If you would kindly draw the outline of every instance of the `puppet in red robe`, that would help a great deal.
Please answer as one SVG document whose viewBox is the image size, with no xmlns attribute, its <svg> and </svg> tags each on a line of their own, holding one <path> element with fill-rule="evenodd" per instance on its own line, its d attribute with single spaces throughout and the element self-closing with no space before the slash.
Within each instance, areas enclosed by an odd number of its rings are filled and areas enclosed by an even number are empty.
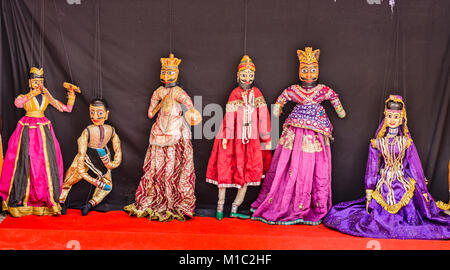
<svg viewBox="0 0 450 270">
<path fill-rule="evenodd" d="M 238 68 L 237 77 L 238 86 L 232 92 L 226 105 L 225 117 L 217 135 L 215 139 L 207 170 L 206 181 L 218 186 L 218 200 L 216 218 L 220 221 L 223 217 L 223 207 L 225 200 L 226 188 L 233 187 L 239 189 L 232 205 L 230 217 L 249 218 L 249 216 L 236 212 L 245 197 L 247 186 L 259 186 L 264 175 L 270 165 L 271 157 L 270 116 L 265 100 L 259 89 L 253 86 L 255 74 L 255 65 L 246 54 L 241 60 Z"/>
</svg>

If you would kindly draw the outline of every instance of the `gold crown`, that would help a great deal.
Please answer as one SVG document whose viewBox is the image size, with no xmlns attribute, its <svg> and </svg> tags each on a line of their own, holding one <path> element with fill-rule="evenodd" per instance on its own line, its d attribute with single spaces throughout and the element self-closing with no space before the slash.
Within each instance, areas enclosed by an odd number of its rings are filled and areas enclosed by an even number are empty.
<svg viewBox="0 0 450 270">
<path fill-rule="evenodd" d="M 308 64 L 314 63 L 318 63 L 320 52 L 319 48 L 313 51 L 312 48 L 313 47 L 305 47 L 305 51 L 299 50 L 297 50 L 297 54 L 300 61 L 300 62 Z"/>
<path fill-rule="evenodd" d="M 251 69 L 249 70 L 255 71 L 255 66 L 252 60 L 248 55 L 244 55 L 241 60 L 239 65 L 238 66 L 238 71 L 241 71 L 247 69 Z"/>
<path fill-rule="evenodd" d="M 43 68 L 37 69 L 39 68 L 33 67 L 30 69 L 30 74 L 35 74 L 41 76 L 43 75 Z"/>
<path fill-rule="evenodd" d="M 163 58 L 159 59 L 161 60 L 162 67 L 166 67 L 177 68 L 181 61 L 181 59 L 176 58 L 175 59 L 174 54 L 171 53 L 169 56 L 169 58 Z"/>
</svg>

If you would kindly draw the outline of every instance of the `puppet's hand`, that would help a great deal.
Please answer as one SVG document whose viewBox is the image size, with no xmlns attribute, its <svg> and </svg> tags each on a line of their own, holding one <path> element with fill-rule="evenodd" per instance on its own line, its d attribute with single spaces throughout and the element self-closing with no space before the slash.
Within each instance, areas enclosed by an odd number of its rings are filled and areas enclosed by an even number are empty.
<svg viewBox="0 0 450 270">
<path fill-rule="evenodd" d="M 281 105 L 277 103 L 275 105 L 274 103 L 273 110 L 273 115 L 277 117 L 279 117 L 282 111 L 281 109 Z"/>
<path fill-rule="evenodd" d="M 75 94 L 74 92 L 82 93 L 81 92 L 81 91 L 79 87 L 73 84 L 72 84 L 65 82 L 63 84 L 64 89 L 65 87 L 69 93 Z"/>
<path fill-rule="evenodd" d="M 372 199 L 372 195 L 373 191 L 371 190 L 366 190 L 366 210 L 368 214 L 369 212 L 369 205 Z"/>
<path fill-rule="evenodd" d="M 346 117 L 346 113 L 344 109 L 340 110 L 342 111 L 337 111 L 337 114 L 339 118 L 345 118 Z"/>
</svg>

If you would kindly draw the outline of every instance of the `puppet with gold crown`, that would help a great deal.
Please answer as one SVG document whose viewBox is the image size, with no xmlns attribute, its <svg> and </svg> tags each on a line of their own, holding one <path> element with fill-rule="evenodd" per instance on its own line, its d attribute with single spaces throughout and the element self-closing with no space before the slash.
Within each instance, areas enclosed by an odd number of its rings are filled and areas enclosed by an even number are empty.
<svg viewBox="0 0 450 270">
<path fill-rule="evenodd" d="M 270 165 L 271 155 L 270 117 L 265 100 L 260 90 L 253 86 L 255 75 L 255 65 L 249 56 L 245 55 L 238 66 L 237 79 L 239 86 L 232 91 L 227 102 L 225 116 L 215 140 L 207 168 L 206 181 L 218 186 L 218 198 L 216 218 L 222 221 L 226 192 L 226 188 L 238 188 L 235 199 L 232 204 L 230 217 L 246 219 L 251 217 L 238 212 L 238 208 L 243 202 L 248 186 L 259 186 L 262 178 Z"/>
<path fill-rule="evenodd" d="M 324 220 L 326 226 L 351 235 L 374 238 L 419 239 L 450 239 L 450 218 L 434 201 L 427 189 L 427 181 L 424 175 L 420 159 L 408 128 L 405 104 L 401 96 L 391 94 L 385 103 L 384 117 L 375 134 L 375 138 L 371 139 L 365 177 L 366 196 L 350 202 L 343 202 L 333 206 Z"/>
<path fill-rule="evenodd" d="M 61 112 L 71 112 L 75 101 L 75 92 L 80 92 L 78 87 L 68 83 L 62 84 L 67 90 L 68 100 L 66 104 L 56 100 L 44 86 L 44 70 L 33 67 L 30 71 L 29 87 L 30 91 L 26 94 L 19 95 L 15 100 L 15 107 L 22 108 L 26 111 L 25 116 L 20 119 L 14 132 L 10 138 L 4 160 L 0 182 L 0 195 L 3 199 L 2 208 L 13 216 L 18 217 L 28 215 L 51 215 L 60 214 L 61 207 L 58 202 L 63 180 L 63 162 L 59 144 L 56 138 L 50 121 L 45 117 L 44 113 L 49 104 Z"/>
<path fill-rule="evenodd" d="M 161 66 L 160 80 L 164 85 L 155 90 L 152 95 L 147 117 L 152 118 L 158 114 L 157 118 L 151 129 L 149 144 L 145 157 L 143 169 L 144 173 L 137 189 L 135 197 L 135 203 L 129 205 L 124 208 L 129 214 L 139 217 L 146 217 L 151 220 L 168 221 L 175 219 L 183 221 L 194 216 L 195 200 L 195 179 L 193 155 L 193 150 L 191 140 L 191 133 L 189 125 L 195 125 L 201 122 L 202 116 L 194 107 L 191 99 L 183 89 L 177 85 L 179 70 L 181 59 L 175 58 L 172 53 L 168 58 L 161 58 Z M 187 109 L 183 118 L 182 103 Z"/>
<path fill-rule="evenodd" d="M 300 61 L 299 70 L 300 84 L 295 84 L 284 90 L 277 100 L 273 108 L 273 115 L 279 116 L 284 105 L 289 101 L 297 103 L 283 125 L 283 130 L 269 169 L 263 182 L 258 198 L 251 206 L 253 212 L 252 219 L 261 221 L 270 224 L 304 224 L 315 225 L 320 224 L 323 218 L 331 207 L 331 161 L 330 140 L 332 140 L 332 126 L 323 107 L 320 103 L 326 100 L 330 101 L 340 118 L 345 117 L 345 112 L 337 95 L 330 87 L 318 83 L 319 68 L 318 63 L 320 50 L 314 50 L 310 47 L 306 47 L 305 50 L 298 50 L 297 54 Z"/>
</svg>

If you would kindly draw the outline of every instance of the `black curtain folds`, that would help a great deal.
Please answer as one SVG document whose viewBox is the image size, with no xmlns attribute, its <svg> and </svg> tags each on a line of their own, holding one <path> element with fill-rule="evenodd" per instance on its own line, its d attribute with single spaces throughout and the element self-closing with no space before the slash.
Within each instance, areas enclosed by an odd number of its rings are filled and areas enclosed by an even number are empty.
<svg viewBox="0 0 450 270">
<path fill-rule="evenodd" d="M 420 156 L 432 195 L 438 200 L 448 201 L 448 163 L 450 159 L 449 71 L 450 1 L 434 0 L 397 0 L 392 14 L 387 1 L 348 0 L 344 1 L 322 0 L 248 0 L 246 50 L 257 66 L 255 86 L 260 87 L 268 104 L 273 104 L 284 88 L 298 82 L 298 62 L 296 50 L 308 46 L 321 49 L 319 81 L 331 87 L 339 94 L 348 117 L 339 120 L 329 102 L 324 104 L 334 128 L 335 141 L 332 145 L 333 203 L 364 197 L 364 176 L 369 144 L 382 117 L 384 101 L 390 94 L 400 94 L 405 98 L 409 127 Z M 168 0 L 103 0 L 100 4 L 100 26 L 102 78 L 102 94 L 110 106 L 109 123 L 114 126 L 122 141 L 123 164 L 113 171 L 114 189 L 96 209 L 102 211 L 117 210 L 132 202 L 140 179 L 150 130 L 154 120 L 146 117 L 151 94 L 159 85 L 160 57 L 168 57 L 170 45 L 176 57 L 181 58 L 180 83 L 187 92 L 201 109 L 214 102 L 224 107 L 232 88 L 236 87 L 236 70 L 244 50 L 244 1 L 173 0 L 173 11 Z M 61 83 L 67 81 L 79 85 L 82 90 L 71 113 L 61 113 L 52 108 L 47 109 L 46 115 L 52 122 L 62 150 L 65 170 L 69 167 L 77 151 L 76 139 L 90 122 L 88 111 L 89 100 L 96 95 L 97 75 L 96 65 L 96 0 L 43 0 L 44 14 L 39 0 L 1 0 L 0 71 L 2 131 L 3 145 L 6 153 L 8 140 L 24 111 L 14 107 L 14 97 L 28 91 L 28 73 L 31 66 L 41 64 L 41 50 L 46 86 L 57 99 L 66 102 L 66 92 Z M 193 140 L 196 181 L 197 215 L 214 214 L 217 198 L 217 187 L 205 182 L 206 168 L 214 140 L 196 135 Z M 68 201 L 72 208 L 79 207 L 90 199 L 93 189 L 89 183 L 79 182 L 71 191 Z M 256 199 L 259 187 L 250 187 L 242 208 L 247 208 Z M 278 132 L 289 111 L 295 104 L 288 104 L 278 124 Z M 225 204 L 231 205 L 236 189 L 229 189 Z M 204 123 L 213 116 L 204 116 Z M 202 130 L 203 125 L 192 129 Z"/>
</svg>

